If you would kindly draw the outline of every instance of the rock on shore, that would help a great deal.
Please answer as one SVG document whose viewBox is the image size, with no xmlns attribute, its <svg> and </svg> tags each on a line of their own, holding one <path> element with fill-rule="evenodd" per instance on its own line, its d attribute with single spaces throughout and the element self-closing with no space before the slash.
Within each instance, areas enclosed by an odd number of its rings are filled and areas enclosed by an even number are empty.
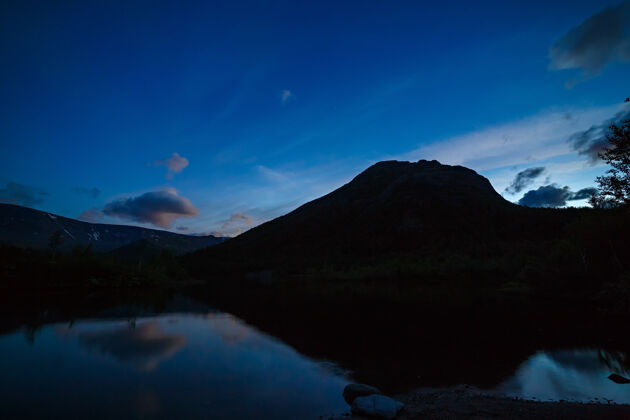
<svg viewBox="0 0 630 420">
<path fill-rule="evenodd" d="M 388 419 L 394 419 L 403 407 L 403 404 L 389 397 L 377 394 L 367 396 L 357 397 L 354 401 L 351 408 L 352 413 L 356 414 Z"/>
<path fill-rule="evenodd" d="M 351 405 L 357 397 L 361 397 L 376 394 L 381 394 L 380 390 L 372 386 L 364 384 L 349 384 L 344 388 L 343 395 L 344 400 L 350 405 Z"/>
</svg>

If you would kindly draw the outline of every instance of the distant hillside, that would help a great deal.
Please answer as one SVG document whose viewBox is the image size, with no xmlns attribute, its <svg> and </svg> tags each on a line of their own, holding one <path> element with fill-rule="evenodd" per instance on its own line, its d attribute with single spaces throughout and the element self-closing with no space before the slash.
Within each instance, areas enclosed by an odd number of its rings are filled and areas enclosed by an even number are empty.
<svg viewBox="0 0 630 420">
<path fill-rule="evenodd" d="M 311 267 L 345 268 L 360 265 L 374 265 L 388 259 L 412 255 L 415 260 L 423 257 L 429 265 L 461 253 L 478 261 L 496 258 L 516 247 L 530 246 L 535 249 L 548 240 L 553 241 L 562 236 L 566 225 L 588 210 L 562 210 L 525 208 L 509 202 L 495 191 L 489 181 L 472 170 L 459 166 L 443 165 L 436 161 L 415 162 L 384 161 L 373 165 L 342 187 L 283 216 L 259 226 L 221 245 L 197 252 L 188 260 L 198 273 L 212 273 L 218 270 L 283 268 L 295 272 L 304 272 Z"/>
<path fill-rule="evenodd" d="M 164 231 L 132 226 L 87 223 L 37 210 L 10 204 L 0 204 L 0 244 L 16 246 L 25 248 L 44 249 L 49 248 L 50 238 L 58 231 L 61 239 L 59 250 L 64 251 L 72 250 L 75 246 L 86 246 L 91 243 L 94 252 L 109 252 L 122 247 L 127 247 L 131 250 L 152 248 L 156 250 L 167 249 L 176 254 L 181 254 L 194 251 L 209 246 L 221 243 L 225 238 L 211 236 L 195 236 L 183 235 Z M 143 245 L 132 246 L 136 242 Z"/>
</svg>

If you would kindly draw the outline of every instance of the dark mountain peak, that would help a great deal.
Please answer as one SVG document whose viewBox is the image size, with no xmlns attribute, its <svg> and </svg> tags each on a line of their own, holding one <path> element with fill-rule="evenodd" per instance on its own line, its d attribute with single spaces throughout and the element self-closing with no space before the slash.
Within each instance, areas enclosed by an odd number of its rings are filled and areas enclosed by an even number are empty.
<svg viewBox="0 0 630 420">
<path fill-rule="evenodd" d="M 369 171 L 373 169 L 392 168 L 399 168 L 399 169 L 404 167 L 408 168 L 412 167 L 419 168 L 423 168 L 427 169 L 432 168 L 448 167 L 450 165 L 442 165 L 439 161 L 435 160 L 430 160 L 421 159 L 417 162 L 390 160 L 380 161 L 367 168 L 364 172 Z"/>
<path fill-rule="evenodd" d="M 379 162 L 369 167 L 344 186 L 320 198 L 307 203 L 286 215 L 263 224 L 213 249 L 204 250 L 223 265 L 238 261 L 237 265 L 246 262 L 258 267 L 271 267 L 289 264 L 294 265 L 362 259 L 368 260 L 374 256 L 433 248 L 439 244 L 448 247 L 509 236 L 509 222 L 516 207 L 501 197 L 486 178 L 465 167 L 444 165 L 436 161 L 421 160 L 417 162 L 389 161 Z"/>
<path fill-rule="evenodd" d="M 331 198 L 351 200 L 361 198 L 372 202 L 381 201 L 397 202 L 401 205 L 409 205 L 423 201 L 429 201 L 436 207 L 452 205 L 459 206 L 475 203 L 480 204 L 484 202 L 489 205 L 503 205 L 507 203 L 494 189 L 488 180 L 471 169 L 460 166 L 444 165 L 437 161 L 420 160 L 416 162 L 396 161 L 391 160 L 375 163 L 357 176 L 349 183 L 330 194 Z"/>
<path fill-rule="evenodd" d="M 486 184 L 492 188 L 488 180 L 475 172 L 474 170 L 458 165 L 454 166 L 443 164 L 436 160 L 429 161 L 422 159 L 417 162 L 401 161 L 392 160 L 375 163 L 360 174 L 354 179 L 358 180 L 373 181 L 380 177 L 386 178 L 410 176 L 416 179 L 422 179 L 427 183 L 445 184 L 447 179 L 453 182 L 469 182 L 475 180 L 480 183 Z"/>
<path fill-rule="evenodd" d="M 451 169 L 456 168 L 474 172 L 470 169 L 458 165 L 454 166 L 443 164 L 436 160 L 429 160 L 421 159 L 416 162 L 406 161 L 390 160 L 380 161 L 375 163 L 361 173 L 365 173 L 369 171 L 380 170 L 424 170 Z"/>
</svg>

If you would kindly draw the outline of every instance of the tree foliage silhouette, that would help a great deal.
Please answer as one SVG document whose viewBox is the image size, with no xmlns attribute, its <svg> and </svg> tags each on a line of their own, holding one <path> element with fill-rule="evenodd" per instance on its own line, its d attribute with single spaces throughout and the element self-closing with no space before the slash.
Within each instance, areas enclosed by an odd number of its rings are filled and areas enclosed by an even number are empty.
<svg viewBox="0 0 630 420">
<path fill-rule="evenodd" d="M 625 120 L 620 123 L 611 125 L 606 137 L 609 144 L 608 148 L 599 154 L 600 158 L 612 167 L 606 173 L 607 175 L 597 177 L 596 181 L 599 187 L 599 191 L 589 200 L 594 207 L 604 208 L 615 207 L 630 206 L 630 120 Z"/>
</svg>

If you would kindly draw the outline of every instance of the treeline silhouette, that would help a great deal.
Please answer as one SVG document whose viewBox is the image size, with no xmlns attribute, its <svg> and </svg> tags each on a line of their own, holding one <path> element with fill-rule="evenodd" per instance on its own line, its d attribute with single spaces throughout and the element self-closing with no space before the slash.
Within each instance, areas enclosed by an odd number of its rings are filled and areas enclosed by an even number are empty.
<svg viewBox="0 0 630 420">
<path fill-rule="evenodd" d="M 187 280 L 187 274 L 176 257 L 168 250 L 154 250 L 138 256 L 122 258 L 114 253 L 105 254 L 93 252 L 91 245 L 75 247 L 71 252 L 57 252 L 54 246 L 47 250 L 26 249 L 0 244 L 0 287 L 17 289 L 24 288 L 95 287 L 123 287 L 154 286 Z M 55 245 L 55 238 L 51 238 L 51 244 Z M 135 245 L 141 249 L 143 245 Z"/>
<path fill-rule="evenodd" d="M 616 311 L 630 310 L 630 214 L 627 209 L 531 209 L 513 206 L 507 213 L 489 216 L 487 222 L 495 226 L 494 232 L 477 235 L 475 230 L 484 228 L 479 220 L 469 235 L 454 226 L 452 230 L 430 237 L 426 241 L 400 236 L 395 244 L 375 237 L 357 237 L 354 241 L 336 242 L 323 236 L 318 244 L 316 236 L 295 239 L 287 232 L 285 238 L 292 246 L 284 246 L 273 241 L 251 253 L 248 244 L 228 242 L 181 258 L 190 275 L 205 279 L 216 287 L 240 289 L 257 283 L 274 285 L 278 288 L 289 288 L 300 294 L 334 298 L 344 295 L 349 298 L 411 301 L 440 304 L 457 303 L 462 304 L 478 302 L 480 298 L 564 298 L 594 300 L 603 307 Z"/>
</svg>

